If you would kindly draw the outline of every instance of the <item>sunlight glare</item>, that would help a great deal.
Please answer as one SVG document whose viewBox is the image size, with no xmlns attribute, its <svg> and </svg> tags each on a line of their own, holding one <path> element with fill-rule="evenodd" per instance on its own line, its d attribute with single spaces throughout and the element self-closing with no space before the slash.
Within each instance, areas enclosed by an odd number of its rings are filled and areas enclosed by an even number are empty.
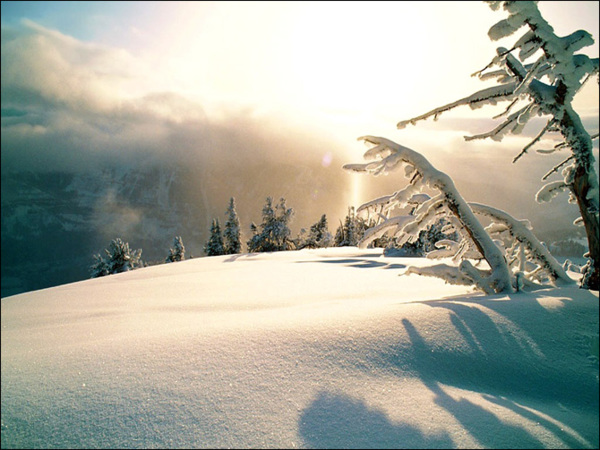
<svg viewBox="0 0 600 450">
<path fill-rule="evenodd" d="M 349 205 L 355 207 L 355 209 L 362 205 L 363 201 L 362 196 L 362 178 L 366 175 L 360 174 L 356 174 L 351 174 L 350 187 L 350 194 Z"/>
</svg>

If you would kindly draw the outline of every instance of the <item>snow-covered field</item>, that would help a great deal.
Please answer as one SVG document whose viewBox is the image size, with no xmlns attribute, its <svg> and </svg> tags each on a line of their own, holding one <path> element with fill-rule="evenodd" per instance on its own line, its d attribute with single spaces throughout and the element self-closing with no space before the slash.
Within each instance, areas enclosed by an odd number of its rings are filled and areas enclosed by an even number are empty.
<svg viewBox="0 0 600 450">
<path fill-rule="evenodd" d="M 380 250 L 344 248 L 202 258 L 157 266 L 1 299 L 1 448 L 111 447 L 128 448 L 599 448 L 598 323 L 598 293 L 570 287 L 507 295 L 487 296 L 435 279 L 414 275 L 398 277 L 409 264 L 430 264 L 424 259 L 383 257 Z"/>
</svg>

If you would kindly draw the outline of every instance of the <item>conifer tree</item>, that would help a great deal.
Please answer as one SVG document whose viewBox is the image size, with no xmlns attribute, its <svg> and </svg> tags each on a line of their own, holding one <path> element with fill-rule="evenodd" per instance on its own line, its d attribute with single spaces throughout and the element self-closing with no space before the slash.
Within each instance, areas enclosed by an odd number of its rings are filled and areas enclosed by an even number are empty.
<svg viewBox="0 0 600 450">
<path fill-rule="evenodd" d="M 330 246 L 333 240 L 331 234 L 328 229 L 327 217 L 324 213 L 318 222 L 312 225 L 311 226 L 307 237 L 303 240 L 298 240 L 300 241 L 298 245 L 299 248 L 322 248 Z"/>
<path fill-rule="evenodd" d="M 109 248 L 104 250 L 105 256 L 98 254 L 93 255 L 95 262 L 91 267 L 91 277 L 94 278 L 123 272 L 135 269 L 143 266 L 141 259 L 142 249 L 131 250 L 128 243 L 124 242 L 119 237 L 110 242 Z"/>
<path fill-rule="evenodd" d="M 356 246 L 364 233 L 366 226 L 355 214 L 355 209 L 353 206 L 348 208 L 348 213 L 344 220 L 344 221 L 336 231 L 335 240 L 335 247 L 352 246 Z"/>
<path fill-rule="evenodd" d="M 248 242 L 247 241 L 248 252 L 259 252 L 260 250 L 260 234 L 259 234 L 257 225 L 253 222 L 252 222 L 250 226 L 250 230 L 252 235 Z"/>
<path fill-rule="evenodd" d="M 223 239 L 221 230 L 218 219 L 213 219 L 210 231 L 210 237 L 204 247 L 204 250 L 207 256 L 215 256 L 224 255 Z"/>
<path fill-rule="evenodd" d="M 235 207 L 235 199 L 231 197 L 226 213 L 227 217 L 224 230 L 224 250 L 225 254 L 235 254 L 240 253 L 242 248 L 240 232 L 240 222 Z"/>
<path fill-rule="evenodd" d="M 290 250 L 294 248 L 294 243 L 290 238 L 291 232 L 288 226 L 294 214 L 293 208 L 287 208 L 285 199 L 281 198 L 279 204 L 273 207 L 272 197 L 268 197 L 262 211 L 262 222 L 259 229 L 255 224 L 251 225 L 252 238 L 248 241 L 248 250 L 251 252 L 270 252 L 286 250 Z"/>
<path fill-rule="evenodd" d="M 175 236 L 173 243 L 173 248 L 170 248 L 169 254 L 165 260 L 165 262 L 172 262 L 181 261 L 185 259 L 185 248 L 183 244 L 181 236 Z"/>
</svg>

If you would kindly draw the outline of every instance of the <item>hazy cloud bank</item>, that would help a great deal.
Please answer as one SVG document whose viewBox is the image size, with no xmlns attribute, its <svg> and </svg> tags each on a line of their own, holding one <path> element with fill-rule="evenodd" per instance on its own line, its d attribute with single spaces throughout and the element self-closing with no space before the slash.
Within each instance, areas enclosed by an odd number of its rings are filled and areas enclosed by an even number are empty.
<svg viewBox="0 0 600 450">
<path fill-rule="evenodd" d="M 209 200 L 224 204 L 224 199 L 252 188 L 257 204 L 263 203 L 265 195 L 288 196 L 292 207 L 295 200 L 313 199 L 312 218 L 329 211 L 335 221 L 354 200 L 367 201 L 373 196 L 391 192 L 405 183 L 401 176 L 375 179 L 361 176 L 359 197 L 352 195 L 353 175 L 341 171 L 342 163 L 360 161 L 362 149 L 353 139 L 358 136 L 377 132 L 423 153 L 432 163 L 452 176 L 467 199 L 492 204 L 521 217 L 536 209 L 533 195 L 541 185 L 539 179 L 561 156 L 554 159 L 532 154 L 515 166 L 509 162 L 536 132 L 529 128 L 522 137 L 510 137 L 499 143 L 489 141 L 465 142 L 461 136 L 489 130 L 493 122 L 479 116 L 469 119 L 469 110 L 442 116 L 437 123 L 426 122 L 399 133 L 390 122 L 389 131 L 370 129 L 369 123 L 357 127 L 351 141 L 346 123 L 344 132 L 339 132 L 325 122 L 318 123 L 321 116 L 317 110 L 313 120 L 290 120 L 253 109 L 234 106 L 208 112 L 200 101 L 175 90 L 147 61 L 124 50 L 81 41 L 25 20 L 20 27 L 2 28 L 1 88 L 2 92 L 2 172 L 31 171 L 80 173 L 115 166 L 153 166 L 174 167 L 182 165 L 198 173 L 198 182 L 190 188 L 204 193 L 193 198 L 211 196 Z M 583 117 L 589 126 L 597 129 L 597 117 Z"/>
</svg>

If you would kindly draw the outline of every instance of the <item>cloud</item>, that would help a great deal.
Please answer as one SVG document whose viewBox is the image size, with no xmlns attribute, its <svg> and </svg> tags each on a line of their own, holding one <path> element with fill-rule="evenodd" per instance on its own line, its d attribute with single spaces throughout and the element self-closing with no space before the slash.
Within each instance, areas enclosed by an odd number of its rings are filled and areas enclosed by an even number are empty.
<svg viewBox="0 0 600 450">
<path fill-rule="evenodd" d="M 53 30 L 49 30 L 26 20 L 20 29 L 3 30 L 2 49 L 2 170 L 85 170 L 107 161 L 189 157 L 193 155 L 216 160 L 231 159 L 227 154 L 233 153 L 241 162 L 248 158 L 302 158 L 313 145 L 308 138 L 305 146 L 293 142 L 299 133 L 267 117 L 257 117 L 252 110 L 223 109 L 218 116 L 208 117 L 201 103 L 166 89 L 150 75 L 148 66 L 125 51 L 82 42 Z"/>
<path fill-rule="evenodd" d="M 352 175 L 341 170 L 342 164 L 359 161 L 361 153 L 353 139 L 364 134 L 375 134 L 370 121 L 360 125 L 350 119 L 356 130 L 316 112 L 313 118 L 291 112 L 276 115 L 255 109 L 230 106 L 208 109 L 197 100 L 172 89 L 150 63 L 121 49 L 84 42 L 25 20 L 19 28 L 2 28 L 2 59 L 1 72 L 2 108 L 1 171 L 63 171 L 79 173 L 109 166 L 184 166 L 197 172 L 198 181 L 193 189 L 203 189 L 211 198 L 211 203 L 225 204 L 228 196 L 252 193 L 255 203 L 261 204 L 266 196 L 287 196 L 289 205 L 304 205 L 312 198 L 315 221 L 323 212 L 334 211 L 332 217 L 343 213 L 353 199 Z M 503 207 L 521 218 L 530 209 L 535 191 L 540 187 L 539 178 L 552 165 L 551 161 L 529 157 L 514 167 L 509 163 L 535 131 L 526 130 L 522 137 L 508 137 L 501 144 L 485 141 L 465 143 L 463 136 L 490 130 L 495 121 L 477 116 L 447 113 L 437 122 L 424 122 L 401 132 L 395 130 L 393 121 L 381 128 L 387 137 L 423 153 L 433 164 L 453 177 L 468 199 Z M 401 176 L 361 180 L 363 202 L 398 189 L 405 181 Z M 593 123 L 593 117 L 586 118 L 586 124 Z M 127 213 L 124 219 L 136 217 Z M 204 201 L 196 196 L 193 201 Z"/>
</svg>

